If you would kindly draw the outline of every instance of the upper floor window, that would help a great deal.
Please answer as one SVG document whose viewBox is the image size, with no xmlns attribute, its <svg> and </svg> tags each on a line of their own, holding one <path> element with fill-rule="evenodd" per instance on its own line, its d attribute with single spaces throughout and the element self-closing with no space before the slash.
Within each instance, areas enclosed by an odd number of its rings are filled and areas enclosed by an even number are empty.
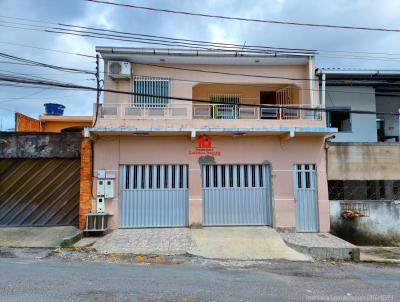
<svg viewBox="0 0 400 302">
<path fill-rule="evenodd" d="M 329 127 L 333 127 L 338 129 L 338 132 L 350 132 L 352 131 L 351 122 L 351 117 L 350 108 L 328 108 L 331 110 L 327 112 L 327 124 Z"/>
<path fill-rule="evenodd" d="M 216 119 L 235 119 L 239 118 L 239 114 L 240 94 L 209 94 L 209 100 L 212 101 L 211 116 Z"/>
<path fill-rule="evenodd" d="M 168 97 L 170 96 L 170 81 L 165 78 L 141 77 L 135 77 L 133 81 L 133 89 L 134 93 L 140 93 L 146 95 L 134 95 L 133 100 L 134 105 L 138 107 L 155 108 L 165 107 L 168 105 L 169 101 Z"/>
</svg>

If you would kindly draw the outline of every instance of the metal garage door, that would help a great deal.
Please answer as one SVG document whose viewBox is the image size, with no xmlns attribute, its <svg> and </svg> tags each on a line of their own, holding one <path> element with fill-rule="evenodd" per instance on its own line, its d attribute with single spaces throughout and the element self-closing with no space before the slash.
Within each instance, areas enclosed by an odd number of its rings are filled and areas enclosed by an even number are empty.
<svg viewBox="0 0 400 302">
<path fill-rule="evenodd" d="M 80 158 L 75 159 L 0 159 L 0 226 L 42 226 L 65 225 L 78 225 L 78 220 L 80 181 Z"/>
<path fill-rule="evenodd" d="M 187 226 L 188 222 L 188 165 L 158 165 L 125 165 L 121 167 L 120 196 L 120 228 L 153 227 L 168 227 Z"/>
<path fill-rule="evenodd" d="M 202 172 L 203 202 L 203 209 L 204 225 L 272 225 L 272 213 L 270 183 L 270 170 L 269 165 L 247 164 L 245 165 L 202 165 Z"/>
</svg>

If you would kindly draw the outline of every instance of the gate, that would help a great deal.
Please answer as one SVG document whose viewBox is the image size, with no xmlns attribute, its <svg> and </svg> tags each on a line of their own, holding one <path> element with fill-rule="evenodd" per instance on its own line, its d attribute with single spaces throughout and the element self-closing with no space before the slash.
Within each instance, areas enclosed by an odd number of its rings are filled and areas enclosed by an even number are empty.
<svg viewBox="0 0 400 302">
<path fill-rule="evenodd" d="M 55 158 L 37 159 L 23 159 L 0 159 L 0 226 L 44 226 L 67 225 L 77 225 L 78 221 L 79 200 L 80 188 L 80 159 Z"/>
<path fill-rule="evenodd" d="M 270 182 L 270 169 L 269 165 L 250 164 L 242 165 L 202 165 L 202 172 L 203 202 L 203 215 L 204 225 L 272 225 L 272 212 Z"/>
<path fill-rule="evenodd" d="M 296 205 L 296 230 L 300 232 L 318 232 L 319 228 L 319 220 L 317 200 L 317 185 L 316 164 L 296 164 L 294 167 L 294 189 Z"/>
<path fill-rule="evenodd" d="M 120 228 L 126 228 L 155 227 L 176 227 L 188 225 L 188 165 L 155 165 L 127 165 L 121 166 L 120 181 Z"/>
</svg>

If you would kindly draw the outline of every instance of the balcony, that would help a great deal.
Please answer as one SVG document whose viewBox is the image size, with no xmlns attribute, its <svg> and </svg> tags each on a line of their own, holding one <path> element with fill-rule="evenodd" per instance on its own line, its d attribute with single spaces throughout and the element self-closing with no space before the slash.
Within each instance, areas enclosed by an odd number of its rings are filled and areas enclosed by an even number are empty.
<svg viewBox="0 0 400 302">
<path fill-rule="evenodd" d="M 209 131 L 224 133 L 241 133 L 252 132 L 256 133 L 263 132 L 277 135 L 288 133 L 289 129 L 310 133 L 317 133 L 321 135 L 327 131 L 325 125 L 325 114 L 320 111 L 320 107 L 303 104 L 283 105 L 263 105 L 259 107 L 240 105 L 212 104 L 188 102 L 172 102 L 168 103 L 139 106 L 132 103 L 106 103 L 99 106 L 98 116 L 96 127 L 103 131 L 120 132 L 136 132 L 146 134 L 153 131 L 165 133 L 169 132 L 182 133 L 190 131 L 205 132 Z"/>
<path fill-rule="evenodd" d="M 261 105 L 257 107 L 249 105 L 204 104 L 194 104 L 190 103 L 186 104 L 175 103 L 163 104 L 154 104 L 143 106 L 137 106 L 133 104 L 123 104 L 116 103 L 112 104 L 101 104 L 99 107 L 99 117 L 102 119 L 116 119 L 120 120 L 127 119 L 151 119 L 186 120 L 190 119 L 221 120 L 302 120 L 311 120 L 322 121 L 322 116 L 321 107 L 317 105 L 302 104 L 280 105 Z"/>
</svg>

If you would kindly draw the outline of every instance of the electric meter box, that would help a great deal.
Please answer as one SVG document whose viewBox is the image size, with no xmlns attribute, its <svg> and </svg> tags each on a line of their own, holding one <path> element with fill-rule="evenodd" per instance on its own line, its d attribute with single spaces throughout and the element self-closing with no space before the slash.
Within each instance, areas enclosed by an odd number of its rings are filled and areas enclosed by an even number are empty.
<svg viewBox="0 0 400 302">
<path fill-rule="evenodd" d="M 102 179 L 98 179 L 97 182 L 97 196 L 104 196 L 105 194 L 105 184 L 106 180 Z"/>
<path fill-rule="evenodd" d="M 105 198 L 114 198 L 114 180 L 112 179 L 107 179 L 103 181 L 105 182 L 105 192 L 104 194 Z"/>
<path fill-rule="evenodd" d="M 104 213 L 105 211 L 105 201 L 104 197 L 98 197 L 97 200 L 97 205 L 96 209 L 97 213 Z"/>
</svg>

